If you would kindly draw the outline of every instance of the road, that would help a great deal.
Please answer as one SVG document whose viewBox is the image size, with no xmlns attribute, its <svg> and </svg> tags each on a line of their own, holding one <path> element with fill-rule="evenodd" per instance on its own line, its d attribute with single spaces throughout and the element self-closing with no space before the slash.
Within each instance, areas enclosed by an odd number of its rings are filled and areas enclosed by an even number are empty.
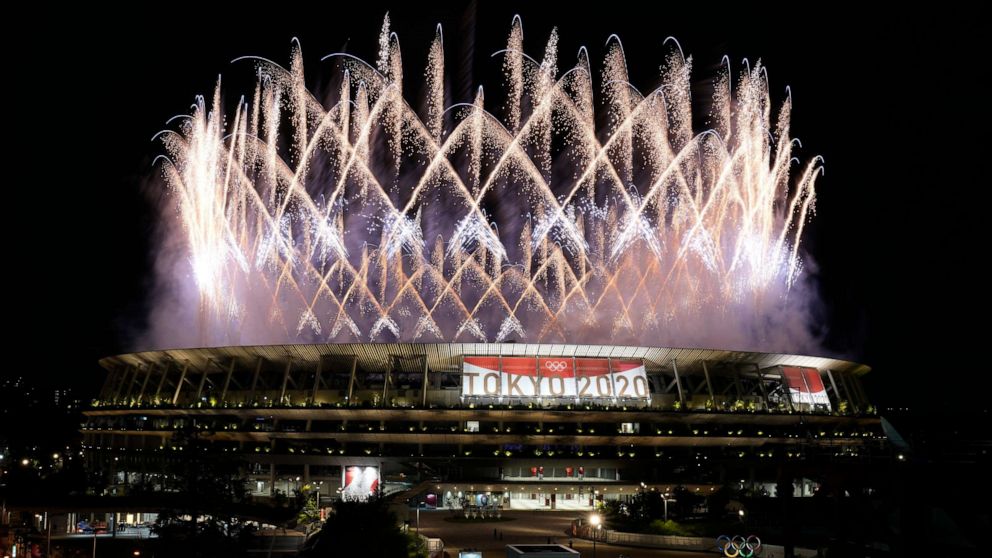
<svg viewBox="0 0 992 558">
<path fill-rule="evenodd" d="M 457 523 L 443 521 L 452 516 L 448 510 L 436 511 L 420 511 L 420 532 L 426 536 L 442 538 L 449 557 L 457 558 L 459 550 L 471 548 L 483 551 L 483 558 L 506 558 L 505 546 L 509 544 L 546 544 L 549 536 L 553 542 L 568 546 L 570 538 L 565 534 L 577 512 L 531 511 L 505 511 L 503 516 L 514 520 L 501 522 Z M 633 558 L 700 558 L 703 554 L 693 552 L 625 547 L 596 543 L 596 558 L 616 558 L 621 554 Z M 592 542 L 571 538 L 574 548 L 581 553 L 582 558 L 594 558 Z M 503 532 L 503 540 L 493 539 L 494 528 Z"/>
</svg>

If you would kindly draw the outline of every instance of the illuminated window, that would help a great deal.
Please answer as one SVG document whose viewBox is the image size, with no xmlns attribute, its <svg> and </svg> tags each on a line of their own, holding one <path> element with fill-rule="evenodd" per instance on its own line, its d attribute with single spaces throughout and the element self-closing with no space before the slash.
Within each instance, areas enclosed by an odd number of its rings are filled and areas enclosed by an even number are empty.
<svg viewBox="0 0 992 558">
<path fill-rule="evenodd" d="M 480 428 L 480 421 L 466 421 L 465 426 L 465 432 L 479 432 Z"/>
<path fill-rule="evenodd" d="M 620 429 L 621 433 L 628 434 L 635 434 L 639 432 L 639 423 L 621 423 L 621 427 Z"/>
</svg>

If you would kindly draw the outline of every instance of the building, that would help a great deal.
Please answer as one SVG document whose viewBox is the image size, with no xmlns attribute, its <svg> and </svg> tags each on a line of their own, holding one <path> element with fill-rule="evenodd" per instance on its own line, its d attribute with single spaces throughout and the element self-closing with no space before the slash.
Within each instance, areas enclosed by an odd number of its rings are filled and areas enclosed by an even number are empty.
<svg viewBox="0 0 992 558">
<path fill-rule="evenodd" d="M 319 344 L 164 350 L 111 356 L 100 361 L 109 374 L 98 400 L 85 411 L 84 444 L 90 464 L 123 489 L 140 478 L 154 478 L 163 459 L 182 459 L 184 448 L 172 439 L 177 430 L 194 429 L 210 442 L 211 451 L 243 455 L 253 491 L 261 496 L 317 485 L 325 496 L 364 497 L 371 493 L 405 491 L 430 506 L 527 509 L 589 509 L 596 499 L 626 498 L 640 490 L 670 490 L 679 485 L 704 493 L 725 484 L 772 487 L 785 468 L 792 472 L 797 496 L 816 491 L 818 472 L 857 463 L 884 449 L 884 434 L 859 380 L 870 368 L 857 363 L 821 357 L 714 350 L 597 345 L 441 343 L 437 344 Z"/>
</svg>

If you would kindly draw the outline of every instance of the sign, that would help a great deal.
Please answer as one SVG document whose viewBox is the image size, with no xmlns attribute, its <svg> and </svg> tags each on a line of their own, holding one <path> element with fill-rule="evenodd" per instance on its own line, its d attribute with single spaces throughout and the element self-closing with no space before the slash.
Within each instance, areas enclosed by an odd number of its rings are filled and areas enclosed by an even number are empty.
<svg viewBox="0 0 992 558">
<path fill-rule="evenodd" d="M 789 390 L 790 399 L 793 404 L 822 405 L 829 410 L 831 405 L 818 369 L 813 368 L 782 366 L 783 375 Z"/>
<path fill-rule="evenodd" d="M 619 359 L 555 357 L 520 357 L 466 356 L 463 363 L 462 380 L 462 396 L 469 398 L 485 397 L 496 398 L 634 399 L 648 399 L 650 395 L 644 364 L 641 360 Z"/>
<path fill-rule="evenodd" d="M 364 501 L 377 492 L 379 481 L 378 467 L 370 467 L 350 466 L 345 468 L 344 467 L 341 494 L 343 499 L 350 501 Z"/>
</svg>

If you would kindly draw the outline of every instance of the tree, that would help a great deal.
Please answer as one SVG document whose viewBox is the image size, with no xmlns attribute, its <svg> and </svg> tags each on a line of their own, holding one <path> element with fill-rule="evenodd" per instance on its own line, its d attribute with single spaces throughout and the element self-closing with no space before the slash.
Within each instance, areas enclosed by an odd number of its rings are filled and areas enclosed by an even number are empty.
<svg viewBox="0 0 992 558">
<path fill-rule="evenodd" d="M 419 540 L 406 534 L 400 530 L 395 515 L 389 511 L 385 502 L 379 498 L 363 502 L 338 500 L 333 506 L 333 513 L 329 516 L 321 529 L 301 555 L 310 558 L 326 558 L 359 556 L 371 558 L 419 558 L 427 556 L 425 550 Z"/>
<path fill-rule="evenodd" d="M 716 518 L 725 516 L 727 506 L 730 502 L 732 494 L 729 488 L 723 486 L 719 489 L 710 493 L 706 499 L 707 503 L 708 513 L 711 517 Z"/>
<path fill-rule="evenodd" d="M 703 498 L 684 486 L 678 486 L 673 491 L 672 495 L 675 500 L 674 505 L 670 503 L 670 512 L 672 512 L 681 519 L 691 516 L 696 506 L 702 502 Z"/>
<path fill-rule="evenodd" d="M 241 474 L 243 464 L 239 460 L 224 453 L 211 452 L 208 444 L 201 440 L 201 434 L 193 423 L 192 428 L 175 432 L 171 444 L 182 449 L 182 458 L 169 460 L 165 467 L 161 488 L 163 498 L 168 502 L 159 514 L 153 529 L 159 538 L 158 544 L 165 556 L 222 557 L 243 555 L 255 530 L 239 513 L 251 501 L 247 481 Z"/>
<path fill-rule="evenodd" d="M 298 492 L 297 496 L 297 500 L 300 510 L 296 518 L 297 525 L 302 526 L 307 534 L 320 525 L 320 511 L 318 503 L 319 495 L 316 488 L 306 485 L 302 491 Z"/>
<path fill-rule="evenodd" d="M 644 532 L 653 521 L 664 518 L 665 505 L 661 493 L 641 491 L 628 502 L 610 501 L 605 504 L 603 510 L 606 522 L 622 529 L 637 532 Z"/>
</svg>

